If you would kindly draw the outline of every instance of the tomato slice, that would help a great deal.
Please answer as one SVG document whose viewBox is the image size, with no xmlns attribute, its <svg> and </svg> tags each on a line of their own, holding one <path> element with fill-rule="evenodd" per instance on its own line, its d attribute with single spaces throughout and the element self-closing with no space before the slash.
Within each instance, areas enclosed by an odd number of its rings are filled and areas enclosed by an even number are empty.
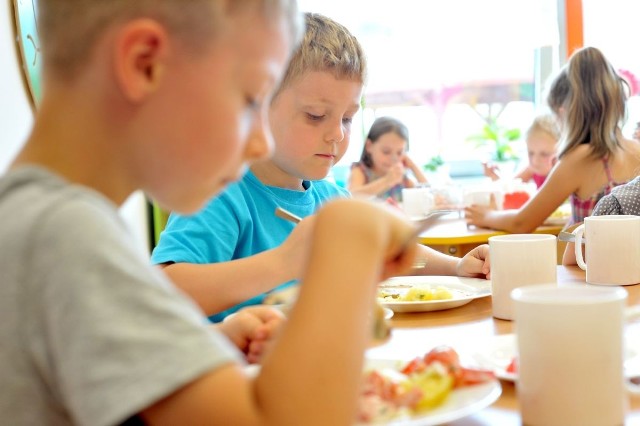
<svg viewBox="0 0 640 426">
<path fill-rule="evenodd" d="M 422 358 L 423 357 L 417 357 L 405 365 L 403 369 L 401 371 L 403 374 L 408 375 L 415 373 L 424 371 L 426 369 L 426 365 Z"/>
<path fill-rule="evenodd" d="M 517 367 L 517 357 L 513 357 L 511 361 L 508 366 L 507 366 L 505 371 L 508 373 L 516 374 L 518 370 Z"/>
<path fill-rule="evenodd" d="M 437 361 L 444 365 L 448 370 L 452 371 L 460 367 L 460 362 L 459 357 L 456 351 L 452 348 L 448 346 L 437 346 L 426 354 L 424 357 L 424 361 L 426 365 L 430 364 Z"/>
<path fill-rule="evenodd" d="M 478 384 L 493 380 L 496 378 L 496 377 L 493 371 L 468 368 L 461 368 L 461 372 L 459 380 L 456 382 L 456 386 L 462 386 Z"/>
</svg>

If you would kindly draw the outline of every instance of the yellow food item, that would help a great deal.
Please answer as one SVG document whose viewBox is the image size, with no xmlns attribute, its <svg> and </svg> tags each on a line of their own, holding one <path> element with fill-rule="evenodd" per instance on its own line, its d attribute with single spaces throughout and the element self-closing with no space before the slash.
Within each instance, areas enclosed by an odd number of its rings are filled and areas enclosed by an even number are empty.
<svg viewBox="0 0 640 426">
<path fill-rule="evenodd" d="M 446 287 L 439 286 L 434 289 L 429 287 L 413 287 L 410 289 L 403 295 L 398 298 L 398 300 L 405 301 L 424 301 L 441 300 L 452 299 L 453 295 Z"/>
<path fill-rule="evenodd" d="M 454 382 L 453 377 L 449 374 L 441 372 L 433 368 L 429 368 L 423 372 L 412 374 L 409 378 L 408 386 L 416 386 L 421 390 L 423 394 L 416 407 L 416 411 L 421 411 L 431 409 L 443 403 L 453 389 Z"/>
</svg>

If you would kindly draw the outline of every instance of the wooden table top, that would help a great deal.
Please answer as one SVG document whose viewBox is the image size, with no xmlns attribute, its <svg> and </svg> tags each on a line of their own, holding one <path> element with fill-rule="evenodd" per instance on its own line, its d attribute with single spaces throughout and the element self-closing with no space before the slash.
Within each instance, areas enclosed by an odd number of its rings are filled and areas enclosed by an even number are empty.
<svg viewBox="0 0 640 426">
<path fill-rule="evenodd" d="M 483 228 L 467 227 L 463 212 L 455 212 L 442 217 L 430 228 L 420 235 L 420 243 L 426 245 L 444 245 L 467 244 L 478 244 L 487 243 L 489 237 L 493 236 L 506 234 L 506 232 Z M 562 229 L 564 225 L 556 225 L 550 226 L 544 225 L 537 228 L 534 233 L 552 234 L 557 235 Z"/>
<path fill-rule="evenodd" d="M 491 297 L 476 299 L 461 307 L 447 310 L 419 313 L 396 313 L 392 319 L 392 334 L 388 340 L 376 346 L 371 347 L 367 352 L 367 357 L 373 359 L 411 359 L 423 354 L 438 345 L 450 345 L 459 352 L 463 361 L 494 336 L 513 333 L 514 329 L 513 322 L 492 318 Z M 498 400 L 490 406 L 472 415 L 448 424 L 457 426 L 502 425 L 520 425 L 521 423 L 515 386 L 512 382 L 501 380 L 502 394 Z M 558 283 L 585 283 L 585 273 L 576 266 L 558 266 Z M 627 423 L 640 424 L 640 396 L 630 396 L 630 408 L 627 418 Z M 628 305 L 640 304 L 640 285 L 623 287 L 629 292 Z M 640 337 L 640 321 L 628 324 L 628 331 Z"/>
</svg>

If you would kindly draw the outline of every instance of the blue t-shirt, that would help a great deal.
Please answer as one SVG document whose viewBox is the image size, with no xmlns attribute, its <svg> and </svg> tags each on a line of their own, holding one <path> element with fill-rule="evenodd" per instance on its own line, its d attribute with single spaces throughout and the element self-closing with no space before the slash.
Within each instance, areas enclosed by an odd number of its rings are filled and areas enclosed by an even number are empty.
<svg viewBox="0 0 640 426">
<path fill-rule="evenodd" d="M 349 192 L 326 180 L 302 182 L 305 192 L 263 185 L 252 172 L 248 171 L 240 181 L 231 185 L 218 196 L 210 201 L 200 212 L 190 216 L 171 214 L 158 243 L 152 254 L 151 261 L 156 264 L 169 262 L 203 264 L 221 262 L 243 258 L 277 247 L 284 241 L 292 230 L 295 224 L 275 216 L 275 209 L 279 206 L 303 218 L 316 212 L 319 207 L 330 199 L 341 197 L 349 197 Z M 244 306 L 261 303 L 266 294 L 261 294 L 231 308 L 210 317 L 210 321 L 217 322 Z M 291 281 L 275 288 L 281 289 L 295 282 Z"/>
</svg>

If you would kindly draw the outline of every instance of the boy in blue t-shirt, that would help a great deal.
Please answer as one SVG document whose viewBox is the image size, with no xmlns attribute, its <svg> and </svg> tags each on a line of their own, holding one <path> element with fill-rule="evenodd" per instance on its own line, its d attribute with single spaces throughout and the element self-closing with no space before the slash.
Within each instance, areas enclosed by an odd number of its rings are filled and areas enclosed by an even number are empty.
<svg viewBox="0 0 640 426">
<path fill-rule="evenodd" d="M 275 208 L 280 206 L 303 218 L 314 214 L 320 206 L 330 199 L 349 196 L 348 191 L 324 179 L 346 151 L 349 143 L 353 116 L 358 112 L 366 71 L 365 57 L 358 41 L 345 27 L 322 15 L 307 13 L 305 34 L 269 107 L 269 118 L 275 144 L 273 156 L 267 160 L 253 164 L 241 180 L 232 184 L 197 214 L 189 216 L 172 214 L 152 255 L 152 263 L 163 265 L 166 273 L 201 306 L 215 323 L 243 306 L 260 303 L 268 291 L 289 285 L 301 275 L 304 252 L 299 249 L 301 239 L 310 238 L 308 220 L 296 225 L 274 216 Z"/>
<path fill-rule="evenodd" d="M 172 215 L 152 255 L 152 262 L 161 265 L 172 280 L 196 301 L 213 322 L 220 321 L 243 306 L 260 303 L 268 291 L 285 287 L 301 276 L 307 256 L 304 242 L 312 238 L 313 216 L 295 225 L 275 216 L 275 208 L 280 206 L 303 218 L 314 214 L 322 204 L 337 197 L 348 197 L 349 193 L 336 185 L 323 180 L 348 149 L 352 118 L 359 110 L 366 70 L 364 53 L 357 39 L 343 26 L 319 14 L 306 14 L 306 30 L 302 42 L 292 57 L 283 79 L 269 106 L 269 119 L 275 145 L 273 155 L 267 160 L 254 163 L 240 181 L 232 184 L 201 211 L 191 216 Z M 412 272 L 418 274 L 485 276 L 489 271 L 488 262 L 484 262 L 486 247 L 474 250 L 461 259 L 443 254 L 424 246 L 419 246 L 417 253 L 427 266 Z"/>
</svg>

